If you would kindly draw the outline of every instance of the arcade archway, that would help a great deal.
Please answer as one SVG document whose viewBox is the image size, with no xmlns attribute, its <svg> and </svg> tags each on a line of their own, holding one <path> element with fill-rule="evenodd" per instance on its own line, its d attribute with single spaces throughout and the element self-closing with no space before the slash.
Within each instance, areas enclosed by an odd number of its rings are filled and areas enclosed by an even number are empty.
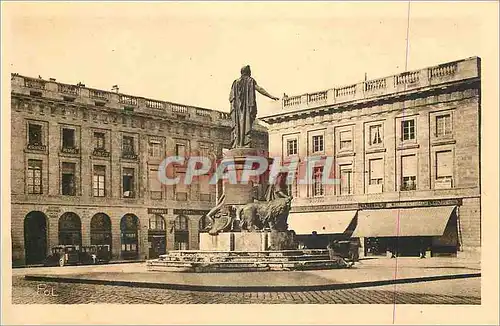
<svg viewBox="0 0 500 326">
<path fill-rule="evenodd" d="M 24 236 L 25 258 L 26 264 L 35 264 L 42 263 L 47 254 L 47 219 L 44 213 L 38 211 L 34 211 L 26 214 L 24 221 Z"/>
<path fill-rule="evenodd" d="M 58 227 L 59 241 L 59 245 L 76 245 L 81 246 L 82 242 L 81 223 L 80 217 L 76 214 L 72 212 L 67 212 L 62 215 L 59 219 Z"/>
<path fill-rule="evenodd" d="M 127 214 L 122 217 L 120 224 L 121 234 L 121 255 L 122 259 L 137 259 L 139 256 L 138 236 L 138 232 L 139 222 L 138 217 L 132 214 Z"/>
</svg>

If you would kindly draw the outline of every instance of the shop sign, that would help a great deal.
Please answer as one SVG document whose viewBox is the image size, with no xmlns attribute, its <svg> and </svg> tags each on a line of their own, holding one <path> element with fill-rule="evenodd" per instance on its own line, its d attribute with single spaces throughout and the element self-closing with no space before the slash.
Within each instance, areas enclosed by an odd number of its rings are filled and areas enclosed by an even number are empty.
<svg viewBox="0 0 500 326">
<path fill-rule="evenodd" d="M 148 208 L 148 214 L 168 214 L 168 208 Z"/>
<path fill-rule="evenodd" d="M 208 210 L 189 209 L 174 209 L 174 215 L 204 215 L 208 213 L 210 211 Z"/>
<path fill-rule="evenodd" d="M 305 212 L 328 211 L 358 210 L 361 209 L 380 209 L 401 208 L 422 207 L 445 206 L 459 206 L 463 203 L 461 199 L 438 199 L 434 200 L 425 200 L 409 201 L 387 202 L 364 203 L 321 205 L 295 206 L 290 210 L 293 212 Z"/>
</svg>

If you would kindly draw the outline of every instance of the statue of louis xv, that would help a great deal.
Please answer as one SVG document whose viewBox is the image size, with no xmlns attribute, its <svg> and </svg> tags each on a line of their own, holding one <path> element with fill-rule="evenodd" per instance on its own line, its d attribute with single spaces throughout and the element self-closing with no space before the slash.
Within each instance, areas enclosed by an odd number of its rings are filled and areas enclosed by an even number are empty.
<svg viewBox="0 0 500 326">
<path fill-rule="evenodd" d="M 232 148 L 250 147 L 251 139 L 251 132 L 253 124 L 257 114 L 256 95 L 255 91 L 274 100 L 279 100 L 279 98 L 272 95 L 263 88 L 259 86 L 255 80 L 251 76 L 251 70 L 248 64 L 241 69 L 241 77 L 235 80 L 232 85 L 229 100 L 231 104 L 231 108 L 230 113 L 232 121 Z"/>
</svg>

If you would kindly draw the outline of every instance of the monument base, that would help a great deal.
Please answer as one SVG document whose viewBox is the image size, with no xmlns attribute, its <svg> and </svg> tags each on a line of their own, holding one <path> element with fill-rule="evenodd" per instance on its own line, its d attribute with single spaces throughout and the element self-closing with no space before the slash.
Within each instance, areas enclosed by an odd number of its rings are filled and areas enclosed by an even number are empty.
<svg viewBox="0 0 500 326">
<path fill-rule="evenodd" d="M 302 249 L 300 250 L 292 250 L 242 251 L 206 251 L 184 250 L 170 251 L 156 259 L 147 261 L 147 270 L 152 271 L 179 272 L 243 272 L 266 271 L 309 270 L 325 269 L 350 268 L 354 262 L 348 262 L 339 256 L 331 256 L 328 250 L 316 249 Z"/>
<path fill-rule="evenodd" d="M 249 232 L 242 231 L 244 232 L 223 232 L 216 235 L 211 235 L 208 233 L 201 233 L 199 245 L 201 251 L 257 251 L 280 250 L 292 250 L 297 248 L 294 231 L 271 231 Z"/>
</svg>

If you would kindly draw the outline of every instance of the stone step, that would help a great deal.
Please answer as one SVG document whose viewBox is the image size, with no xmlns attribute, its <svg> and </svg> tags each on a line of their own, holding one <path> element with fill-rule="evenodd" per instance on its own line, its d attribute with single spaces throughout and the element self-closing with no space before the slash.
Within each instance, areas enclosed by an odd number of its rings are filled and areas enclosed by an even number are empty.
<svg viewBox="0 0 500 326">
<path fill-rule="evenodd" d="M 294 261 L 288 262 L 271 262 L 265 261 L 243 262 L 232 261 L 228 262 L 210 262 L 210 263 L 162 261 L 156 260 L 147 262 L 147 269 L 151 271 L 186 271 L 203 272 L 244 271 L 269 270 L 294 270 L 317 269 L 348 268 L 351 265 L 340 258 L 335 260 Z"/>
<path fill-rule="evenodd" d="M 277 262 L 298 261 L 311 260 L 322 260 L 329 259 L 329 255 L 304 255 L 300 256 L 294 256 L 274 257 L 270 256 L 266 257 L 230 257 L 226 256 L 220 257 L 216 256 L 210 257 L 204 257 L 182 256 L 163 256 L 158 260 L 163 261 L 168 261 L 191 262 L 204 262 L 235 261 L 254 261 L 257 259 L 264 261 Z"/>
</svg>

